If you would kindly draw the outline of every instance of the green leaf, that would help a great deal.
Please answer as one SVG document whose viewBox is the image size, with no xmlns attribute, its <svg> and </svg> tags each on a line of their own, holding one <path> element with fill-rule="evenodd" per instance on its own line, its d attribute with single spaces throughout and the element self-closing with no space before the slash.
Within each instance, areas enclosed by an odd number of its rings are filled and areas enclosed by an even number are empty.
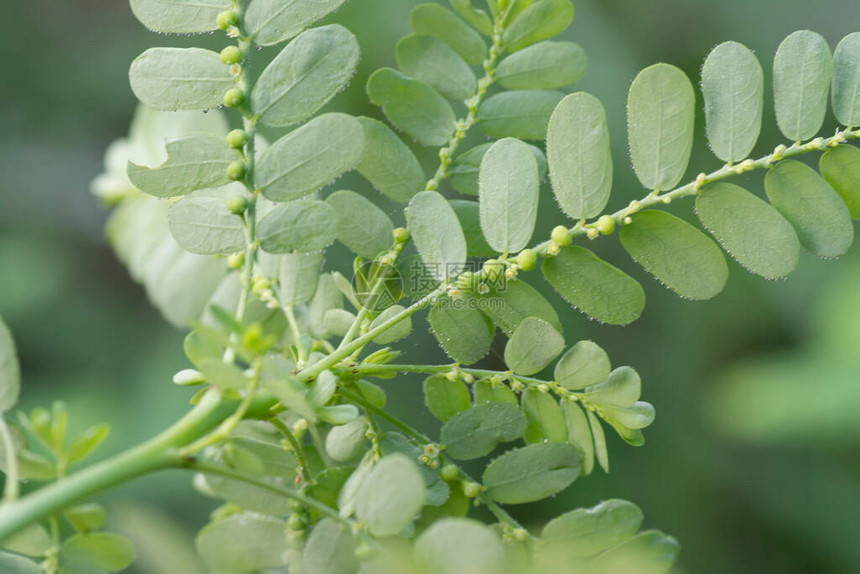
<svg viewBox="0 0 860 574">
<path fill-rule="evenodd" d="M 444 518 L 437 521 L 424 532 L 416 541 L 414 551 L 417 561 L 426 568 L 427 574 L 451 574 L 455 573 L 472 574 L 494 574 L 505 571 L 505 549 L 501 541 L 491 529 L 477 521 L 464 518 Z"/>
<path fill-rule="evenodd" d="M 562 249 L 558 255 L 545 259 L 542 266 L 544 275 L 547 280 L 562 297 L 586 314 L 599 321 L 615 325 L 624 325 L 638 319 L 644 309 L 645 303 L 644 291 L 638 282 L 617 268 L 603 261 L 587 249 L 577 246 L 570 246 Z"/>
<path fill-rule="evenodd" d="M 308 312 L 309 328 L 312 335 L 318 338 L 325 338 L 328 334 L 325 325 L 325 315 L 327 311 L 335 309 L 342 309 L 343 305 L 342 296 L 337 288 L 333 278 L 330 274 L 324 274 L 319 277 L 316 291 L 308 307 Z"/>
<path fill-rule="evenodd" d="M 770 169 L 765 178 L 765 189 L 770 202 L 789 222 L 794 228 L 802 245 L 814 255 L 824 258 L 838 257 L 846 253 L 854 240 L 854 228 L 848 208 L 839 195 L 815 170 L 796 160 L 785 160 Z"/>
<path fill-rule="evenodd" d="M 400 202 L 408 202 L 415 194 L 424 189 L 426 178 L 418 160 L 408 146 L 387 125 L 372 118 L 359 117 L 358 120 L 364 131 L 365 149 L 356 170 L 363 176 L 379 191 L 393 200 Z"/>
<path fill-rule="evenodd" d="M 860 32 L 855 32 L 844 37 L 837 46 L 833 59 L 832 102 L 834 113 L 839 123 L 845 126 L 857 126 L 860 122 Z"/>
<path fill-rule="evenodd" d="M 435 418 L 445 422 L 471 407 L 471 399 L 468 388 L 461 380 L 450 381 L 445 375 L 434 375 L 426 379 L 423 384 L 423 389 L 426 405 Z"/>
<path fill-rule="evenodd" d="M 284 533 L 284 524 L 281 520 L 249 513 L 232 515 L 222 520 L 207 525 L 197 536 L 196 545 L 199 554 L 210 568 L 217 571 L 249 574 L 258 570 L 280 567 L 284 565 L 282 555 L 287 549 Z"/>
<path fill-rule="evenodd" d="M 572 42 L 545 41 L 515 53 L 502 60 L 497 69 L 496 78 L 500 85 L 509 90 L 532 89 L 554 89 L 572 85 L 581 79 L 588 67 L 588 60 L 585 52 L 580 45 Z"/>
<path fill-rule="evenodd" d="M 298 200 L 281 204 L 264 216 L 258 224 L 257 232 L 261 248 L 268 253 L 281 253 L 294 252 L 305 253 L 322 250 L 333 242 L 339 230 L 339 223 L 336 211 L 329 203 L 317 200 Z"/>
<path fill-rule="evenodd" d="M 279 277 L 279 291 L 280 301 L 285 304 L 302 304 L 311 300 L 315 293 L 324 255 L 320 252 L 303 254 L 304 253 L 287 254 L 280 256 Z"/>
<path fill-rule="evenodd" d="M 355 554 L 355 543 L 352 533 L 348 527 L 330 518 L 325 518 L 314 526 L 305 546 L 303 556 L 304 571 L 308 574 L 352 574 L 356 571 L 358 564 Z"/>
<path fill-rule="evenodd" d="M 344 27 L 337 25 L 330 25 L 311 29 L 302 33 L 285 47 L 260 75 L 251 94 L 252 108 L 264 123 L 278 127 L 289 126 L 305 120 L 327 103 L 346 85 L 354 73 L 360 57 L 360 49 L 355 36 Z"/>
<path fill-rule="evenodd" d="M 575 402 L 570 400 L 562 400 L 560 405 L 567 428 L 567 441 L 582 455 L 583 461 L 582 476 L 590 475 L 594 468 L 595 452 L 595 447 L 590 424 L 585 412 L 581 406 Z"/>
<path fill-rule="evenodd" d="M 449 420 L 443 425 L 440 438 L 442 443 L 446 445 L 446 453 L 455 459 L 468 460 L 482 457 L 493 451 L 500 442 L 511 442 L 522 436 L 526 429 L 527 423 L 518 406 L 506 402 L 504 403 L 489 403 L 481 404 L 460 413 Z"/>
<path fill-rule="evenodd" d="M 414 196 L 410 202 L 406 212 L 407 225 L 418 251 L 427 267 L 435 278 L 440 281 L 459 274 L 466 259 L 466 241 L 455 212 L 442 195 L 434 191 L 423 191 Z"/>
<path fill-rule="evenodd" d="M 624 366 L 614 370 L 605 381 L 599 384 L 587 387 L 584 393 L 586 398 L 591 402 L 598 405 L 603 405 L 621 408 L 628 408 L 633 406 L 640 397 L 641 393 L 641 381 L 637 372 L 630 367 Z"/>
<path fill-rule="evenodd" d="M 371 259 L 392 247 L 394 226 L 385 212 L 363 196 L 355 192 L 347 190 L 342 190 L 334 193 L 326 199 L 326 203 L 333 208 L 336 215 L 336 233 L 337 239 L 355 253 L 364 258 Z"/>
<path fill-rule="evenodd" d="M 612 187 L 613 169 L 605 110 L 598 99 L 582 91 L 565 97 L 557 106 L 551 116 L 547 133 L 547 156 L 551 181 L 556 198 L 563 211 L 573 219 L 589 218 L 600 214 L 608 201 Z"/>
<path fill-rule="evenodd" d="M 107 515 L 106 510 L 102 505 L 94 503 L 87 503 L 70 508 L 64 512 L 65 516 L 76 529 L 85 531 L 94 530 L 102 527 L 106 520 Z"/>
<path fill-rule="evenodd" d="M 5 539 L 2 545 L 3 549 L 9 550 L 17 554 L 33 557 L 39 557 L 46 556 L 53 547 L 54 543 L 50 535 L 45 527 L 38 523 L 32 523 L 16 534 Z M 1 557 L 0 559 L 0 565 L 4 565 Z"/>
<path fill-rule="evenodd" d="M 411 28 L 414 33 L 426 35 L 435 37 L 443 41 L 456 51 L 466 62 L 473 65 L 482 63 L 487 54 L 487 47 L 480 35 L 452 12 L 439 4 L 429 3 L 416 6 L 411 12 Z"/>
<path fill-rule="evenodd" d="M 461 154 L 454 159 L 449 170 L 449 181 L 456 190 L 466 195 L 479 196 L 479 176 L 481 161 L 494 143 L 490 142 L 476 146 Z M 540 180 L 544 180 L 547 173 L 547 161 L 542 151 L 535 146 L 528 144 L 537 161 Z"/>
<path fill-rule="evenodd" d="M 644 517 L 641 510 L 635 504 L 622 500 L 613 499 L 604 501 L 592 508 L 574 510 L 549 521 L 542 531 L 541 538 L 550 548 L 559 550 L 569 559 L 594 556 L 631 538 L 638 532 Z"/>
<path fill-rule="evenodd" d="M 572 22 L 574 18 L 574 7 L 570 0 L 537 0 L 520 13 L 507 27 L 502 38 L 504 47 L 511 52 L 515 52 L 537 42 L 553 37 L 564 31 Z"/>
<path fill-rule="evenodd" d="M 594 448 L 597 461 L 606 474 L 609 472 L 609 465 L 608 452 L 606 443 L 605 434 L 598 418 L 593 412 L 587 411 L 586 413 L 594 443 Z"/>
<path fill-rule="evenodd" d="M 219 55 L 215 52 L 198 48 L 150 48 L 133 61 L 129 73 L 132 90 L 140 101 L 153 108 L 166 111 L 211 109 L 222 105 L 225 92 L 235 87 L 237 82 L 228 69 L 221 61 Z"/>
<path fill-rule="evenodd" d="M 795 269 L 799 258 L 800 244 L 793 228 L 774 207 L 736 185 L 727 183 L 715 183 L 704 188 L 696 200 L 696 211 L 701 222 L 716 238 L 725 250 L 747 269 L 754 273 L 770 279 L 784 277 Z"/>
<path fill-rule="evenodd" d="M 517 397 L 509 387 L 502 383 L 494 384 L 492 381 L 483 380 L 477 381 L 473 384 L 474 392 L 474 401 L 476 406 L 485 403 L 508 403 L 514 405 L 520 405 Z"/>
<path fill-rule="evenodd" d="M 464 234 L 467 246 L 467 255 L 475 257 L 492 257 L 497 253 L 487 242 L 482 231 L 480 223 L 480 211 L 478 202 L 467 200 L 449 200 L 450 205 L 456 214 Z"/>
<path fill-rule="evenodd" d="M 578 451 L 568 444 L 550 442 L 530 445 L 509 451 L 492 461 L 484 471 L 482 481 L 490 499 L 503 504 L 519 504 L 538 501 L 553 495 L 568 487 L 580 475 L 582 459 Z"/>
<path fill-rule="evenodd" d="M 773 63 L 775 108 L 777 123 L 781 131 L 789 140 L 800 141 L 812 138 L 822 126 L 827 109 L 828 97 L 833 71 L 833 61 L 827 41 L 817 33 L 804 30 L 795 32 L 787 37 L 779 46 Z"/>
<path fill-rule="evenodd" d="M 726 42 L 719 45 L 710 52 L 702 68 L 702 91 L 705 99 L 706 131 L 711 149 L 718 158 L 728 163 L 738 162 L 748 157 L 757 142 L 760 133 L 764 99 L 764 80 L 761 65 L 753 53 L 745 46 L 736 42 Z"/>
<path fill-rule="evenodd" d="M 375 465 L 361 486 L 357 498 L 356 515 L 358 519 L 366 523 L 371 533 L 376 536 L 394 536 L 409 526 L 424 504 L 425 496 L 425 482 L 417 467 L 417 464 L 402 454 L 396 453 L 384 457 Z"/>
<path fill-rule="evenodd" d="M 642 401 L 637 401 L 631 406 L 624 408 L 608 406 L 602 406 L 603 416 L 616 428 L 623 439 L 631 443 L 631 438 L 624 430 L 638 430 L 650 426 L 654 421 L 656 414 L 654 407 L 649 403 Z M 634 446 L 640 446 L 641 444 L 635 444 L 635 439 L 633 442 Z"/>
<path fill-rule="evenodd" d="M 205 357 L 199 363 L 198 368 L 208 384 L 214 385 L 224 389 L 238 390 L 244 388 L 247 382 L 241 370 L 231 363 L 226 363 L 219 357 Z"/>
<path fill-rule="evenodd" d="M 507 91 L 492 95 L 483 102 L 478 111 L 481 129 L 489 136 L 497 138 L 511 137 L 520 139 L 543 140 L 546 136 L 548 122 L 553 110 L 564 96 L 561 92 L 541 90 L 522 90 L 520 91 Z"/>
<path fill-rule="evenodd" d="M 108 436 L 110 432 L 110 426 L 102 424 L 91 427 L 79 435 L 74 439 L 67 452 L 67 456 L 69 465 L 84 459 L 94 452 Z"/>
<path fill-rule="evenodd" d="M 433 332 L 447 354 L 460 363 L 467 364 L 473 364 L 485 356 L 489 351 L 492 343 L 494 327 L 478 308 L 470 303 L 476 301 L 467 296 L 455 299 L 443 299 L 440 305 L 434 306 L 429 313 L 429 322 Z"/>
<path fill-rule="evenodd" d="M 504 356 L 505 362 L 509 368 L 517 374 L 526 375 L 531 375 L 540 371 L 555 359 L 564 349 L 564 337 L 548 323 L 535 317 L 530 317 L 523 320 L 516 329 L 505 347 Z"/>
<path fill-rule="evenodd" d="M 853 218 L 860 219 L 860 149 L 850 145 L 843 144 L 829 150 L 820 158 L 820 170 L 826 181 L 833 187 L 846 203 Z"/>
<path fill-rule="evenodd" d="M 493 34 L 493 23 L 491 19 L 484 10 L 475 8 L 472 4 L 472 0 L 450 0 L 453 7 L 460 15 L 480 32 L 485 35 L 490 36 Z"/>
<path fill-rule="evenodd" d="M 537 219 L 540 182 L 537 163 L 529 146 L 514 138 L 506 138 L 495 143 L 483 157 L 480 170 L 479 198 L 481 227 L 488 244 L 500 253 L 518 252 L 527 246 L 533 234 Z"/>
<path fill-rule="evenodd" d="M 229 184 L 231 181 L 227 175 L 228 166 L 242 157 L 237 151 L 227 146 L 223 137 L 205 133 L 195 133 L 168 140 L 166 144 L 168 159 L 157 167 L 152 168 L 138 165 L 132 162 L 128 163 L 128 175 L 133 185 L 142 191 L 155 197 L 166 198 L 183 195 L 195 190 L 218 187 Z"/>
<path fill-rule="evenodd" d="M 555 442 L 568 442 L 568 431 L 559 404 L 553 396 L 534 388 L 529 388 L 522 395 L 522 409 L 528 423 L 527 429 L 525 433 L 525 439 L 526 443 Z"/>
<path fill-rule="evenodd" d="M 10 410 L 17 404 L 20 393 L 20 369 L 13 337 L 1 316 L 0 318 L 0 413 Z"/>
<path fill-rule="evenodd" d="M 96 532 L 74 535 L 63 543 L 60 552 L 61 561 L 66 568 L 96 569 L 116 572 L 127 568 L 135 559 L 135 550 L 131 542 L 126 538 L 116 534 L 105 532 Z"/>
<path fill-rule="evenodd" d="M 635 78 L 628 95 L 628 134 L 632 163 L 638 179 L 647 189 L 669 191 L 681 180 L 687 167 L 692 148 L 695 118 L 695 95 L 692 84 L 684 72 L 676 67 L 660 63 L 646 68 Z"/>
<path fill-rule="evenodd" d="M 411 34 L 402 38 L 396 45 L 395 52 L 398 67 L 407 76 L 424 81 L 449 100 L 464 101 L 476 93 L 477 81 L 473 71 L 458 53 L 441 40 L 432 36 Z"/>
<path fill-rule="evenodd" d="M 562 333 L 562 326 L 558 316 L 551 303 L 533 287 L 521 279 L 512 281 L 508 280 L 497 286 L 492 286 L 487 294 L 479 295 L 478 299 L 482 302 L 482 310 L 506 335 L 511 336 L 523 320 L 529 317 L 536 317 L 548 323 L 558 332 Z"/>
<path fill-rule="evenodd" d="M 367 440 L 368 421 L 366 417 L 360 416 L 345 424 L 340 426 L 336 426 L 331 429 L 326 437 L 325 446 L 326 451 L 333 460 L 340 462 L 352 460 L 365 452 L 365 447 Z"/>
<path fill-rule="evenodd" d="M 408 336 L 412 329 L 412 318 L 407 316 L 373 339 L 373 342 L 380 345 L 386 345 L 392 343 Z M 371 323 L 369 330 L 372 330 L 406 310 L 402 305 L 392 305 L 381 312 Z"/>
<path fill-rule="evenodd" d="M 710 299 L 722 291 L 728 279 L 728 266 L 720 249 L 712 240 L 690 224 L 666 212 L 649 209 L 633 216 L 631 224 L 623 226 L 620 233 L 620 239 L 624 248 L 634 259 L 663 284 L 685 298 L 696 300 Z"/>
<path fill-rule="evenodd" d="M 236 253 L 245 249 L 245 237 L 243 219 L 228 211 L 225 198 L 208 196 L 205 191 L 195 192 L 185 197 L 171 207 L 168 216 L 168 222 L 171 235 L 182 248 L 191 253 L 209 255 Z"/>
<path fill-rule="evenodd" d="M 367 92 L 371 100 L 381 107 L 387 118 L 397 127 L 408 134 L 423 146 L 443 146 L 452 135 L 456 118 L 452 108 L 444 98 L 429 85 L 422 81 L 409 78 L 392 68 L 382 68 L 373 73 L 368 79 Z"/>
<path fill-rule="evenodd" d="M 356 316 L 352 313 L 343 309 L 331 309 L 324 314 L 324 323 L 327 331 L 334 335 L 342 337 L 346 335 L 354 321 Z"/>
<path fill-rule="evenodd" d="M 42 574 L 44 572 L 40 566 L 26 558 L 9 553 L 0 551 L 0 569 L 5 574 Z"/>
<path fill-rule="evenodd" d="M 300 198 L 316 191 L 329 184 L 346 172 L 356 167 L 364 151 L 363 129 L 355 118 L 341 113 L 329 113 L 317 117 L 281 138 L 259 156 L 256 168 L 256 183 L 267 199 L 281 202 Z"/>
<path fill-rule="evenodd" d="M 190 34 L 213 31 L 218 28 L 217 17 L 222 11 L 229 10 L 231 6 L 230 0 L 129 0 L 132 11 L 139 21 L 151 30 L 163 33 Z"/>
<path fill-rule="evenodd" d="M 609 550 L 594 560 L 589 571 L 595 574 L 613 574 L 619 572 L 634 571 L 638 574 L 666 574 L 675 562 L 680 551 L 680 547 L 675 539 L 660 532 L 654 531 L 646 531 Z"/>
<path fill-rule="evenodd" d="M 604 350 L 592 341 L 584 340 L 578 342 L 563 355 L 556 365 L 553 379 L 563 387 L 573 391 L 601 383 L 609 377 L 611 369 L 609 357 Z"/>
<path fill-rule="evenodd" d="M 314 0 L 309 2 L 301 0 L 254 0 L 248 8 L 244 16 L 244 24 L 247 32 L 256 44 L 266 46 L 276 44 L 294 37 L 311 24 L 339 8 L 346 0 Z"/>
</svg>

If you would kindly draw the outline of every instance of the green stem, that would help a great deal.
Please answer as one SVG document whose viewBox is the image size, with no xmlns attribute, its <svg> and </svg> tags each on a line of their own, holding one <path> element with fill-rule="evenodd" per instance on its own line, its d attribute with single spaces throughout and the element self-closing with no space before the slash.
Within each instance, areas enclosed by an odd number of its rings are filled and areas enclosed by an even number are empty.
<svg viewBox="0 0 860 574">
<path fill-rule="evenodd" d="M 310 482 L 311 478 L 304 454 L 304 450 L 298 439 L 282 420 L 276 417 L 269 418 L 269 421 L 286 439 L 290 444 L 298 462 L 299 470 L 299 474 L 303 481 Z"/>
<path fill-rule="evenodd" d="M 16 450 L 8 424 L 3 416 L 0 414 L 0 437 L 6 457 L 6 476 L 3 500 L 7 502 L 13 501 L 18 498 L 19 492 L 19 471 Z"/>
</svg>

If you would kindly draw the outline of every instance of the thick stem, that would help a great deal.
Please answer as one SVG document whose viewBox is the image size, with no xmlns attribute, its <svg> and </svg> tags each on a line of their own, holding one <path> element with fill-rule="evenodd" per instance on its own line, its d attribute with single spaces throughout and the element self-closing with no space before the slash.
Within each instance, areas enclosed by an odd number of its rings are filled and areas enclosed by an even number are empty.
<svg viewBox="0 0 860 574">
<path fill-rule="evenodd" d="M 4 417 L 0 413 L 0 437 L 6 456 L 6 479 L 3 500 L 7 502 L 17 499 L 19 492 L 19 471 L 16 451 L 9 427 Z"/>
</svg>

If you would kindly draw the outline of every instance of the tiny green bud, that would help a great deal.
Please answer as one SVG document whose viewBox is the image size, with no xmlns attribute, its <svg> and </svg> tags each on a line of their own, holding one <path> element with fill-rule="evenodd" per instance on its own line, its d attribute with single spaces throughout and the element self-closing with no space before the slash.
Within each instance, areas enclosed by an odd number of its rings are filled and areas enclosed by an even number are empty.
<svg viewBox="0 0 860 574">
<path fill-rule="evenodd" d="M 217 24 L 220 30 L 225 30 L 238 24 L 238 16 L 236 12 L 232 10 L 228 10 L 222 12 L 218 14 L 217 19 Z"/>
<path fill-rule="evenodd" d="M 294 513 L 299 513 L 305 511 L 305 504 L 299 500 L 291 499 L 290 502 L 290 507 Z"/>
<path fill-rule="evenodd" d="M 244 178 L 246 173 L 246 167 L 244 161 L 238 160 L 233 162 L 228 166 L 227 171 L 227 175 L 229 179 L 236 181 L 240 180 Z"/>
<path fill-rule="evenodd" d="M 506 267 L 504 263 L 497 259 L 489 259 L 483 263 L 483 270 L 486 274 L 488 279 L 491 281 L 498 281 L 503 275 L 505 273 Z"/>
<path fill-rule="evenodd" d="M 227 202 L 227 207 L 230 212 L 236 215 L 241 215 L 245 212 L 249 205 L 249 203 L 246 197 L 239 195 L 237 195 L 230 198 Z"/>
<path fill-rule="evenodd" d="M 394 229 L 393 236 L 396 243 L 404 243 L 410 239 L 410 232 L 406 228 L 401 227 Z"/>
<path fill-rule="evenodd" d="M 530 271 L 534 269 L 537 261 L 537 255 L 532 249 L 525 249 L 520 252 L 516 259 L 516 262 L 519 268 L 525 271 Z"/>
<path fill-rule="evenodd" d="M 231 65 L 240 63 L 243 59 L 243 53 L 241 49 L 236 46 L 231 46 L 226 47 L 221 51 L 220 56 L 222 63 L 227 65 Z"/>
<path fill-rule="evenodd" d="M 205 379 L 201 373 L 194 369 L 186 369 L 181 371 L 180 371 L 174 375 L 173 380 L 174 384 L 182 386 L 190 386 L 204 383 Z"/>
<path fill-rule="evenodd" d="M 471 498 L 475 498 L 480 494 L 481 490 L 481 485 L 474 482 L 468 482 L 463 485 L 463 491 L 466 497 Z"/>
<path fill-rule="evenodd" d="M 459 468 L 455 465 L 447 465 L 442 468 L 441 472 L 441 476 L 444 480 L 449 482 L 457 479 L 460 473 Z"/>
<path fill-rule="evenodd" d="M 240 106 L 244 103 L 245 97 L 244 93 L 239 88 L 234 88 L 227 91 L 224 96 L 223 101 L 224 105 L 230 108 L 236 108 Z"/>
<path fill-rule="evenodd" d="M 609 215 L 603 215 L 598 219 L 596 223 L 596 227 L 599 232 L 604 235 L 608 235 L 613 233 L 615 229 L 616 223 L 615 218 Z"/>
<path fill-rule="evenodd" d="M 241 129 L 235 129 L 230 132 L 226 137 L 226 141 L 228 145 L 232 148 L 237 149 L 242 149 L 248 141 L 248 137 L 246 132 Z"/>
<path fill-rule="evenodd" d="M 287 522 L 287 526 L 291 529 L 296 531 L 300 531 L 306 528 L 307 524 L 306 520 L 301 515 L 297 514 L 292 514 L 289 518 Z"/>
<path fill-rule="evenodd" d="M 569 229 L 565 226 L 559 225 L 552 230 L 551 237 L 552 242 L 560 246 L 565 246 L 569 245 L 572 241 L 572 235 Z"/>
</svg>

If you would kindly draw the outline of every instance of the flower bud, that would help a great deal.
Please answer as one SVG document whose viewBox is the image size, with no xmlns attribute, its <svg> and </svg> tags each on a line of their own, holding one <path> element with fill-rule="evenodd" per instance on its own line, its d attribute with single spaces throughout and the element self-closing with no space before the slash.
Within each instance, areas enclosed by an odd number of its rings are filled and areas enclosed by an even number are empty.
<svg viewBox="0 0 860 574">
<path fill-rule="evenodd" d="M 227 202 L 227 207 L 230 212 L 236 215 L 241 215 L 245 212 L 249 205 L 249 203 L 246 197 L 239 195 L 237 195 L 230 198 Z"/>
<path fill-rule="evenodd" d="M 238 16 L 236 12 L 232 10 L 229 10 L 218 13 L 217 20 L 218 29 L 225 30 L 238 24 Z"/>
<path fill-rule="evenodd" d="M 236 181 L 242 180 L 245 176 L 246 172 L 246 167 L 244 161 L 238 160 L 230 164 L 227 169 L 227 175 L 229 179 Z"/>
<path fill-rule="evenodd" d="M 572 235 L 569 229 L 565 226 L 559 225 L 552 230 L 551 237 L 552 242 L 559 246 L 565 246 L 569 245 L 572 241 Z"/>
<path fill-rule="evenodd" d="M 230 108 L 236 108 L 240 106 L 245 102 L 245 96 L 241 89 L 234 88 L 227 91 L 224 96 L 223 101 L 224 105 Z"/>
<path fill-rule="evenodd" d="M 243 53 L 241 49 L 236 46 L 230 45 L 232 46 L 228 46 L 221 51 L 220 56 L 222 63 L 227 65 L 231 65 L 240 63 L 243 59 Z"/>
<path fill-rule="evenodd" d="M 226 137 L 226 141 L 228 145 L 232 148 L 237 149 L 242 149 L 248 141 L 247 133 L 243 130 L 239 129 L 235 129 L 229 133 Z"/>
<path fill-rule="evenodd" d="M 537 255 L 532 249 L 525 249 L 520 252 L 516 259 L 516 262 L 519 268 L 525 271 L 530 271 L 534 269 L 537 261 Z"/>
</svg>

